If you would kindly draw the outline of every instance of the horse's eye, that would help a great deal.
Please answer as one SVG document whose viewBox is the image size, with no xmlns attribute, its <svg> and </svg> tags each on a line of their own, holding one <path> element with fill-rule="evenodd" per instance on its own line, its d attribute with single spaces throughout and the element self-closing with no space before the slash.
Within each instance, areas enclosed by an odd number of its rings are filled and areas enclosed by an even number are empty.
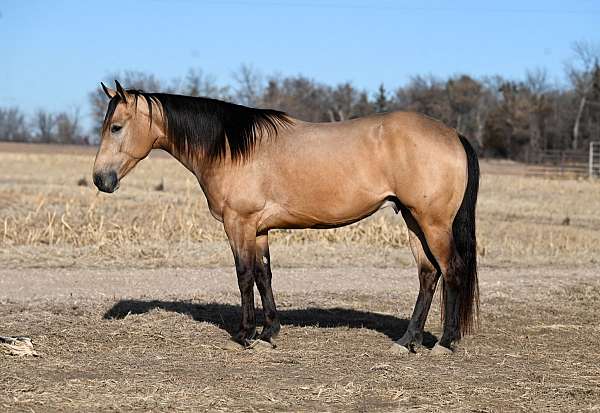
<svg viewBox="0 0 600 413">
<path fill-rule="evenodd" d="M 122 126 L 121 125 L 113 124 L 111 127 L 111 133 L 115 133 L 119 132 L 122 128 Z"/>
</svg>

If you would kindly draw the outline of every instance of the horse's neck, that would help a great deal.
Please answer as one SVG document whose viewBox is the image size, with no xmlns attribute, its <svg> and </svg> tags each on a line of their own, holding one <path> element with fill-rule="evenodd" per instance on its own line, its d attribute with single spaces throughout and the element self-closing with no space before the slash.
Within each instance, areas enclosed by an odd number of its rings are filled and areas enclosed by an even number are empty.
<svg viewBox="0 0 600 413">
<path fill-rule="evenodd" d="M 189 155 L 184 153 L 180 153 L 173 147 L 168 148 L 163 148 L 172 156 L 187 169 L 195 175 L 197 174 L 199 166 L 199 160 L 189 156 Z"/>
<path fill-rule="evenodd" d="M 196 177 L 200 185 L 202 190 L 206 197 L 212 213 L 217 219 L 220 212 L 221 206 L 221 202 L 224 197 L 222 193 L 223 186 L 221 184 L 227 165 L 220 164 L 219 162 L 207 162 L 203 160 L 202 154 L 194 154 L 191 156 L 185 153 L 180 153 L 175 149 L 173 145 L 166 145 L 162 148 L 170 154 Z"/>
</svg>

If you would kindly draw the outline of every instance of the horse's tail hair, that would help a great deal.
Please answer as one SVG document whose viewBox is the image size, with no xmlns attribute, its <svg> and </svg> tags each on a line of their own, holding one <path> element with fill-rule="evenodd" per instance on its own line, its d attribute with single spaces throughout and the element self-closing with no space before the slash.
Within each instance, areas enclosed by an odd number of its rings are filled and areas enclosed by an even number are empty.
<svg viewBox="0 0 600 413">
<path fill-rule="evenodd" d="M 459 307 L 458 314 L 461 337 L 472 332 L 478 322 L 479 302 L 479 291 L 477 270 L 476 231 L 475 216 L 480 174 L 478 158 L 475 151 L 467 139 L 463 135 L 458 135 L 466 153 L 468 177 L 466 188 L 461 205 L 454 219 L 452 228 L 454 243 L 458 257 L 454 261 L 456 276 L 460 277 L 458 296 Z"/>
</svg>

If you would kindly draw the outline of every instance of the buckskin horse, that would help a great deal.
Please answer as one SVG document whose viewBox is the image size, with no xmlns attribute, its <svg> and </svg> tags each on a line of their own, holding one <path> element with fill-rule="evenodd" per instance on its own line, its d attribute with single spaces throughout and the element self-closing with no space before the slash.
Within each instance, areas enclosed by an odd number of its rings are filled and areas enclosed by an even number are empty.
<svg viewBox="0 0 600 413">
<path fill-rule="evenodd" d="M 295 119 L 280 111 L 247 107 L 209 98 L 126 90 L 116 81 L 116 90 L 101 85 L 110 99 L 101 132 L 101 143 L 94 163 L 93 180 L 99 191 L 113 193 L 121 181 L 152 149 L 164 149 L 195 175 L 206 197 L 211 214 L 222 222 L 233 253 L 241 297 L 241 326 L 233 339 L 245 347 L 271 342 L 281 328 L 272 291 L 268 233 L 271 229 L 332 228 L 347 225 L 366 218 L 383 207 L 390 206 L 404 217 L 408 229 L 410 246 L 417 264 L 420 287 L 413 313 L 405 333 L 391 348 L 396 353 L 411 353 L 422 341 L 424 326 L 438 281 L 441 276 L 443 335 L 433 349 L 433 353 L 448 354 L 462 336 L 471 332 L 476 323 L 479 304 L 476 256 L 475 213 L 479 181 L 478 157 L 468 140 L 440 122 L 416 113 L 393 112 L 333 123 L 310 123 Z M 264 323 L 261 333 L 257 336 L 253 291 L 255 283 L 260 293 L 264 314 Z"/>
</svg>

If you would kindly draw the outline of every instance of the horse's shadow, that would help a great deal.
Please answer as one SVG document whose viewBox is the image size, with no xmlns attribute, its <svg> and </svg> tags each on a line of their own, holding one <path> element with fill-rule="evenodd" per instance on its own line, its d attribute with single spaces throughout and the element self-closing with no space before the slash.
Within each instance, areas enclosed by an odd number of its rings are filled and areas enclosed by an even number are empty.
<svg viewBox="0 0 600 413">
<path fill-rule="evenodd" d="M 393 340 L 400 338 L 406 330 L 409 320 L 379 313 L 342 308 L 308 308 L 302 309 L 279 310 L 281 324 L 303 327 L 312 326 L 323 328 L 345 327 L 352 328 L 365 328 L 383 333 Z M 211 323 L 233 335 L 237 330 L 240 314 L 240 306 L 227 304 L 213 303 L 194 304 L 186 301 L 164 301 L 122 300 L 117 303 L 104 314 L 104 319 L 121 319 L 129 315 L 143 314 L 155 309 L 160 309 L 190 315 L 195 321 Z M 429 348 L 433 347 L 438 338 L 426 331 L 423 337 L 423 345 Z M 262 325 L 262 312 L 257 310 L 257 325 Z"/>
</svg>

